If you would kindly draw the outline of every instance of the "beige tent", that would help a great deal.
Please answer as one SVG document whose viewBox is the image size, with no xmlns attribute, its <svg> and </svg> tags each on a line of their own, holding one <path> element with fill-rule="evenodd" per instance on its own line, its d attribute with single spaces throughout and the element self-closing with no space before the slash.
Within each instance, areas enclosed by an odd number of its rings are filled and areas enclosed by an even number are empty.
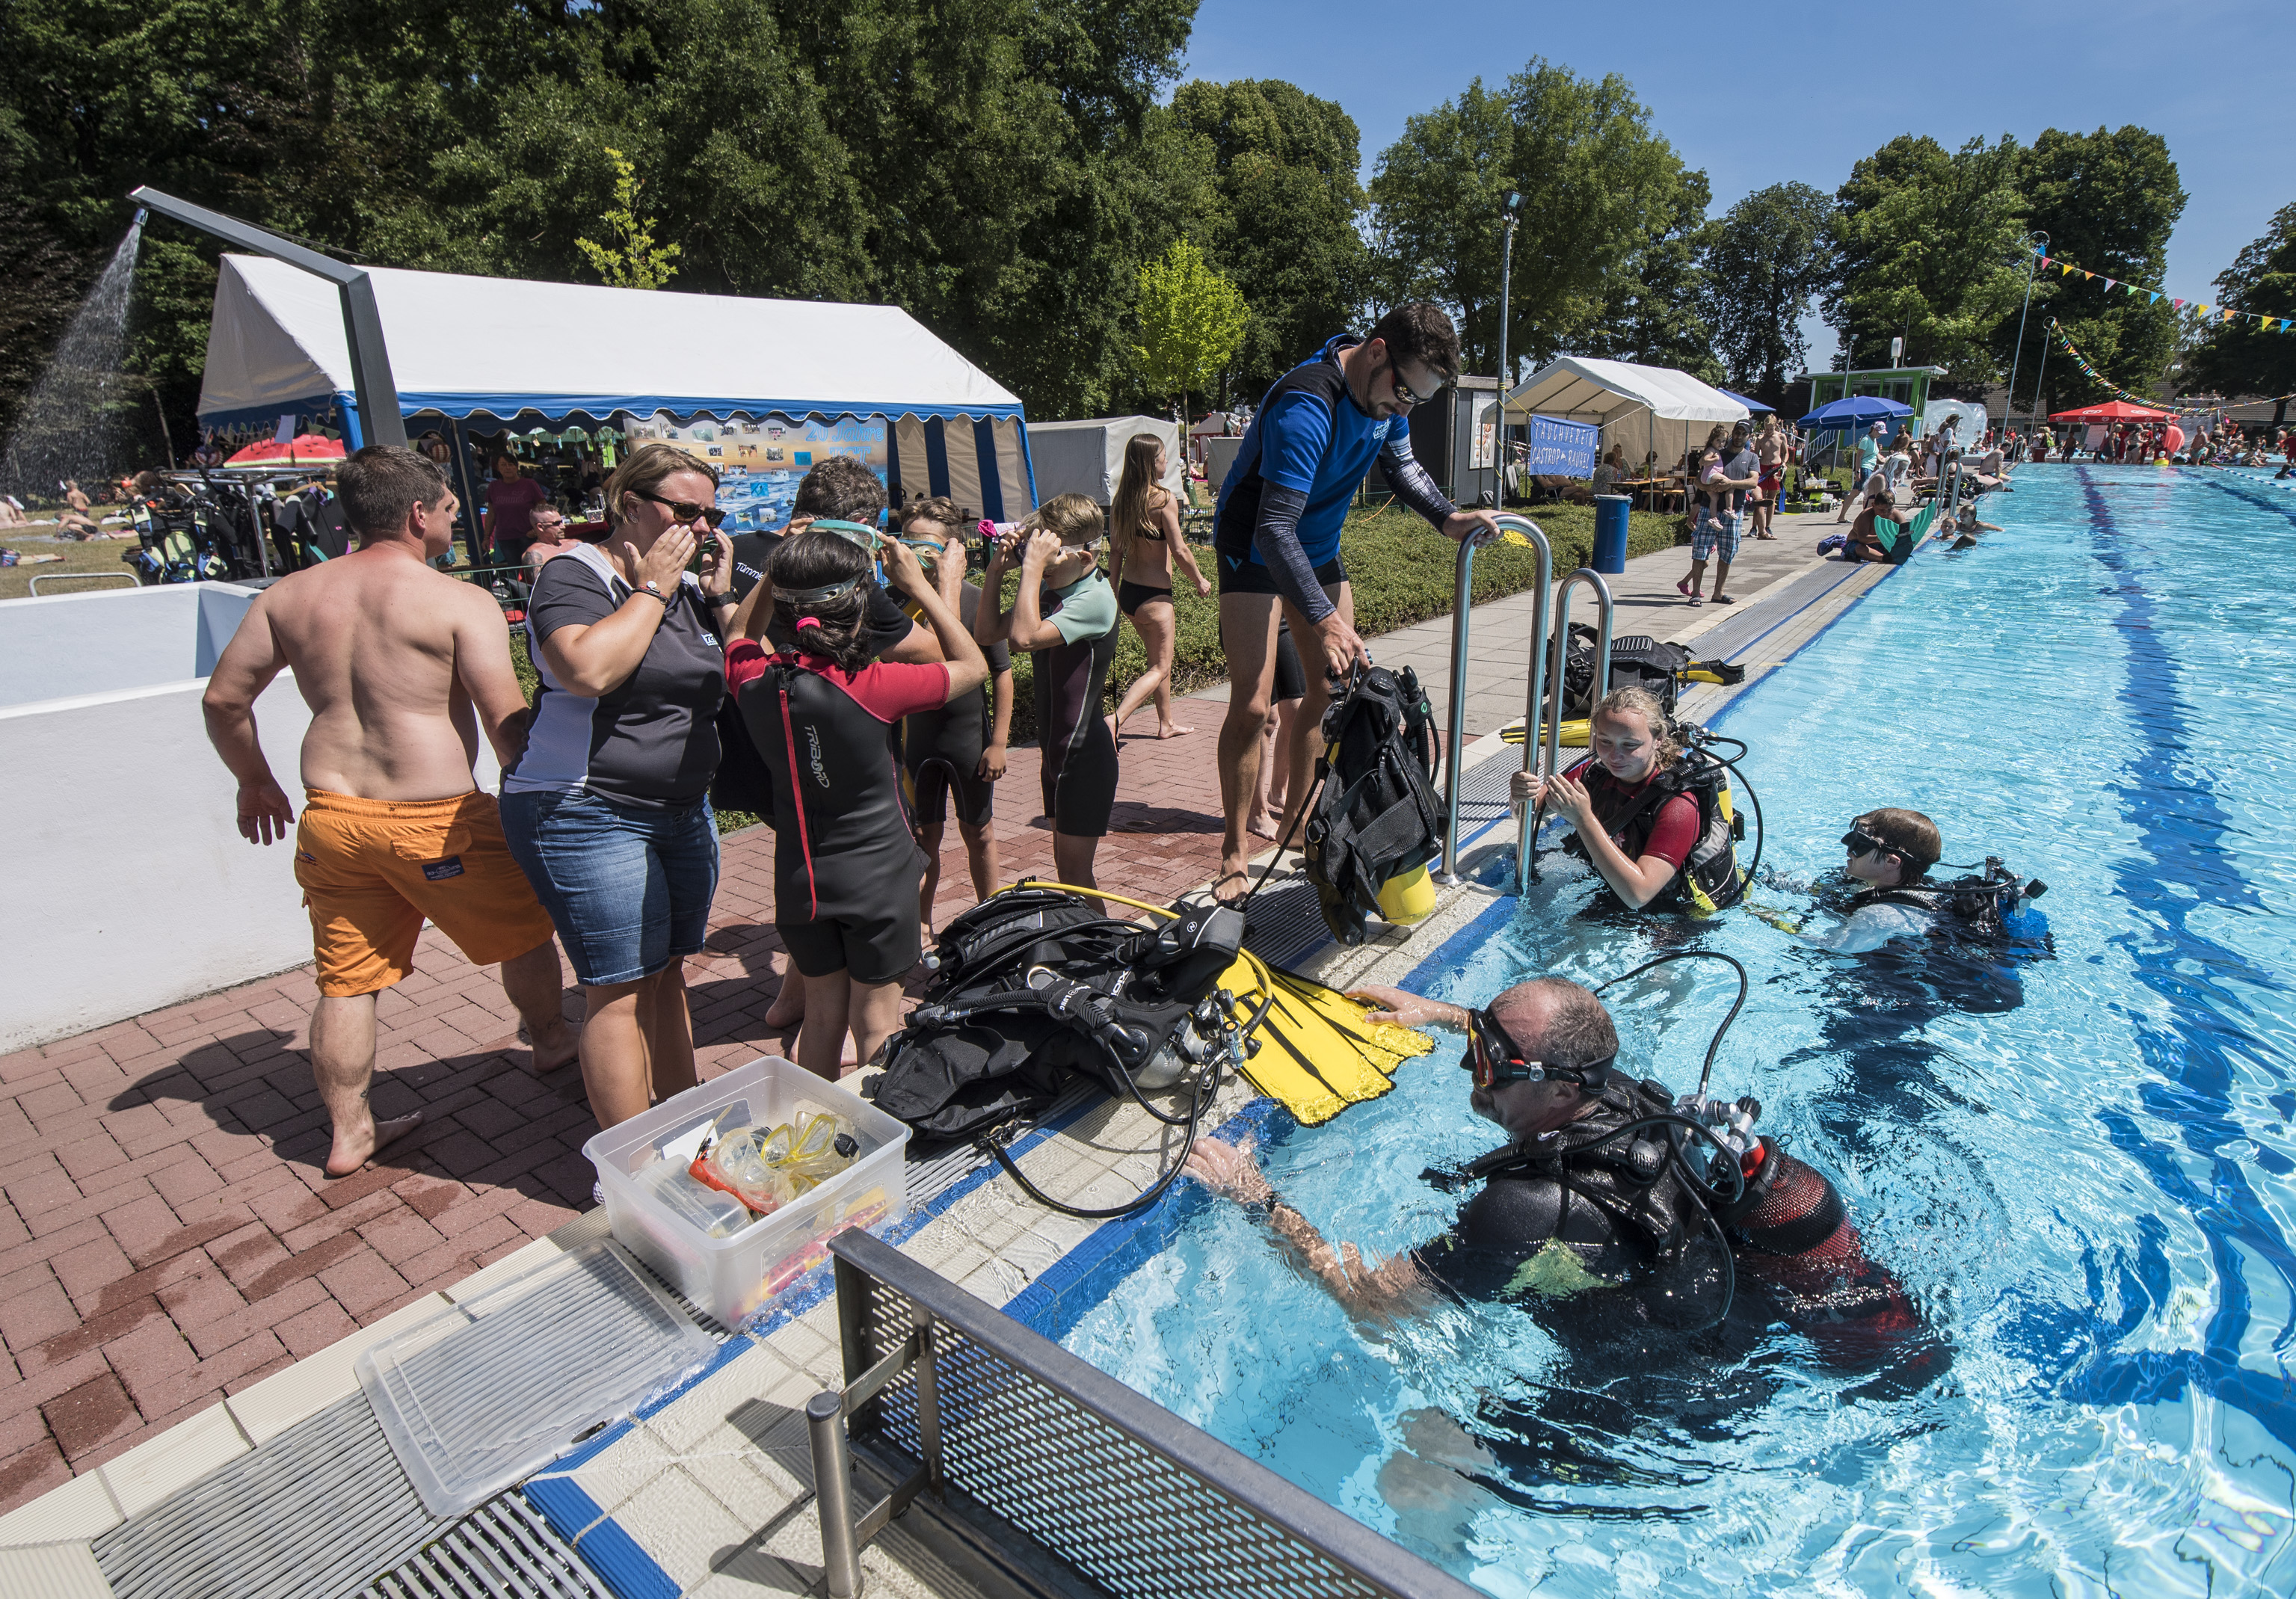
<svg viewBox="0 0 2296 1599">
<path fill-rule="evenodd" d="M 1587 357 L 1562 357 L 1542 368 L 1507 396 L 1507 421 L 1521 424 L 1534 414 L 1597 424 L 1603 430 L 1599 450 L 1605 455 L 1614 445 L 1624 446 L 1630 465 L 1636 466 L 1654 453 L 1660 472 L 1670 470 L 1693 443 L 1702 443 L 1714 424 L 1747 421 L 1751 414 L 1745 405 L 1680 370 Z"/>
</svg>

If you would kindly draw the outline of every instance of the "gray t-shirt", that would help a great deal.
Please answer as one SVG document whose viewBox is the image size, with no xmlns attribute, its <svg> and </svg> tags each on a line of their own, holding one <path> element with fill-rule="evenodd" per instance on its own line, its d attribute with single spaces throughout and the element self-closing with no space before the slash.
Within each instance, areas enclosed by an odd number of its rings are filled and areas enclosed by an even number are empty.
<svg viewBox="0 0 2296 1599">
<path fill-rule="evenodd" d="M 568 692 L 550 670 L 539 644 L 562 627 L 597 624 L 629 599 L 632 589 L 595 547 L 585 545 L 545 564 L 537 578 L 528 604 L 528 649 L 542 682 L 527 747 L 503 781 L 503 792 L 578 791 L 645 808 L 681 808 L 697 803 L 707 791 L 721 757 L 714 719 L 725 693 L 724 652 L 706 620 L 702 590 L 691 573 L 683 578 L 636 671 L 610 693 L 593 698 Z"/>
</svg>

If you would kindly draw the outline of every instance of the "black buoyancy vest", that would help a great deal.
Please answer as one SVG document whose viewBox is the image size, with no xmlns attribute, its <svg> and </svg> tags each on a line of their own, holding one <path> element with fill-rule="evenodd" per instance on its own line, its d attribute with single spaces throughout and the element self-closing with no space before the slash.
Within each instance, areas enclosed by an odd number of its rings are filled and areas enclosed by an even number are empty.
<svg viewBox="0 0 2296 1599">
<path fill-rule="evenodd" d="M 1395 671 L 1374 667 L 1360 673 L 1351 689 L 1324 712 L 1315 801 L 1305 825 L 1304 847 L 1308 877 L 1316 888 L 1327 928 L 1343 946 L 1361 943 L 1366 919 L 1379 914 L 1378 895 L 1384 882 L 1432 861 L 1442 850 L 1443 813 L 1432 785 L 1440 751 L 1431 706 L 1412 668 Z"/>
<path fill-rule="evenodd" d="M 992 897 L 954 920 L 937 939 L 922 1000 L 888 1042 L 882 1075 L 865 1082 L 861 1092 L 925 1138 L 962 1141 L 1044 1108 L 1065 1087 L 1072 1072 L 1092 1077 L 1114 1090 L 1164 1088 L 1204 1057 L 1218 1023 L 1204 1010 L 1208 996 L 1241 947 L 1244 917 L 1234 910 L 1193 908 L 1154 931 L 1101 916 L 1078 895 L 1026 884 Z"/>
<path fill-rule="evenodd" d="M 1252 549 L 1264 481 L 1258 449 L 1261 443 L 1260 423 L 1283 397 L 1293 393 L 1310 393 L 1333 415 L 1346 396 L 1346 376 L 1336 359 L 1337 353 L 1362 340 L 1344 336 L 1329 343 L 1316 357 L 1292 369 L 1267 390 L 1250 433 L 1254 453 L 1248 456 L 1239 453 L 1235 487 L 1221 496 L 1216 513 L 1214 543 L 1219 552 L 1241 558 Z"/>
<path fill-rule="evenodd" d="M 1677 794 L 1689 796 L 1698 807 L 1699 837 L 1673 882 L 1644 907 L 1653 910 L 1681 910 L 1702 916 L 1737 906 L 1744 898 L 1745 875 L 1735 862 L 1734 843 L 1743 836 L 1743 821 L 1735 814 L 1726 767 L 1701 750 L 1685 753 L 1642 788 L 1622 815 L 1600 819 L 1628 860 L 1639 861 L 1666 800 Z M 1583 840 L 1574 834 L 1562 848 L 1582 859 L 1590 859 Z M 1590 762 L 1581 762 L 1572 773 L 1583 772 Z"/>
</svg>

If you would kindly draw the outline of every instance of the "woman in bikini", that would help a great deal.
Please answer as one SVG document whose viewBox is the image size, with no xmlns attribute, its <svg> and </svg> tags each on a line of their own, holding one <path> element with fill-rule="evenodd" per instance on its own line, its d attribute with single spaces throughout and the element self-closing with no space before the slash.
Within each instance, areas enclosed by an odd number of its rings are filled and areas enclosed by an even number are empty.
<svg viewBox="0 0 2296 1599">
<path fill-rule="evenodd" d="M 1201 598 L 1211 594 L 1211 585 L 1201 571 L 1184 538 L 1175 496 L 1160 486 L 1167 468 L 1167 450 L 1159 436 L 1143 433 L 1128 440 L 1119 482 L 1110 512 L 1113 570 L 1119 609 L 1130 619 L 1146 652 L 1148 668 L 1128 685 L 1108 726 L 1113 738 L 1129 717 L 1152 697 L 1157 715 L 1157 738 L 1169 738 L 1193 731 L 1172 721 L 1170 680 L 1176 634 L 1176 612 L 1172 594 L 1174 564 L 1182 568 Z"/>
</svg>

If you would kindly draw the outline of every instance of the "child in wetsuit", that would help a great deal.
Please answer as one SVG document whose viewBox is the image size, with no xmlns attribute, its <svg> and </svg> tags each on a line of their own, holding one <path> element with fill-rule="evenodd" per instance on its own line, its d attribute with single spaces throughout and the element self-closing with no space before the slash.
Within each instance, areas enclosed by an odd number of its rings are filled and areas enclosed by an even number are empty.
<svg viewBox="0 0 2296 1599">
<path fill-rule="evenodd" d="M 1005 773 L 1014 685 L 1008 646 L 1001 643 L 986 647 L 989 683 L 939 708 L 912 714 L 902 726 L 903 760 L 917 838 L 927 861 L 920 898 L 922 922 L 931 928 L 947 813 L 953 796 L 976 898 L 985 899 L 1000 885 L 1001 872 L 993 812 L 994 785 Z M 963 517 L 952 499 L 939 496 L 903 506 L 899 512 L 901 538 L 932 564 L 936 588 L 970 631 L 975 625 L 981 590 L 965 578 L 966 554 Z"/>
<path fill-rule="evenodd" d="M 984 646 L 1005 641 L 1032 652 L 1045 813 L 1053 819 L 1054 863 L 1058 881 L 1086 889 L 1097 887 L 1093 864 L 1100 838 L 1107 832 L 1119 775 L 1116 744 L 1102 709 L 1119 612 L 1114 592 L 1099 569 L 1097 551 L 1103 526 L 1102 509 L 1085 495 L 1065 493 L 1048 501 L 996 547 L 981 582 L 983 593 L 996 598 L 978 610 L 973 637 Z M 1017 565 L 1021 580 L 1010 611 L 1001 603 L 1004 573 Z"/>
<path fill-rule="evenodd" d="M 922 866 L 889 734 L 900 718 L 943 706 L 980 688 L 988 670 L 981 652 L 908 548 L 887 540 L 879 550 L 891 583 L 915 604 L 941 644 L 945 662 L 898 664 L 871 660 L 867 622 L 875 586 L 871 532 L 857 524 L 822 521 L 773 549 L 767 568 L 776 619 L 790 631 L 793 647 L 768 656 L 754 637 L 737 638 L 726 650 L 726 681 L 772 778 L 776 833 L 775 928 L 806 982 L 806 1011 L 797 1055 L 804 1068 L 833 1081 L 849 1031 L 859 1061 L 869 1061 L 898 1023 L 901 983 L 922 954 L 917 887 Z"/>
</svg>

